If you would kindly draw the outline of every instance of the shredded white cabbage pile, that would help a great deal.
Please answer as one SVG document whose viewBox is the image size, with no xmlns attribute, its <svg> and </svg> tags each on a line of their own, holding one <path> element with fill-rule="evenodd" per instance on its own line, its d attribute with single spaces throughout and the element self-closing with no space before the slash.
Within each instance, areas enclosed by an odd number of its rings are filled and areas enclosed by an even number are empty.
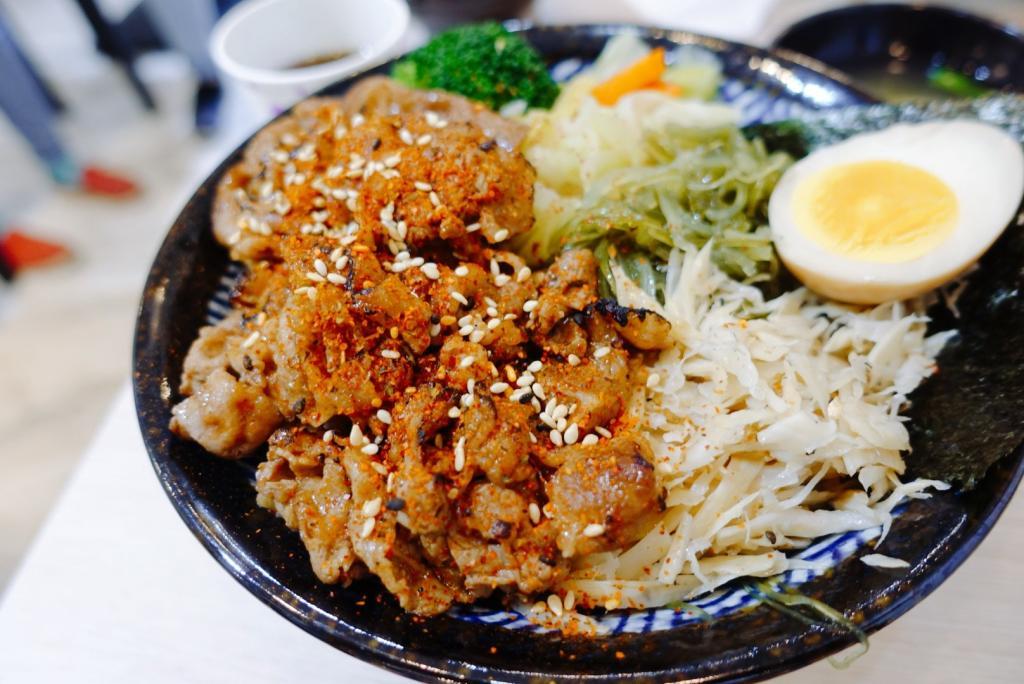
<svg viewBox="0 0 1024 684">
<path fill-rule="evenodd" d="M 927 488 L 946 489 L 945 483 L 923 480 L 901 483 L 909 437 L 899 413 L 911 391 L 934 371 L 934 358 L 951 333 L 927 336 L 923 305 L 893 302 L 865 310 L 823 301 L 803 288 L 765 302 L 759 290 L 730 279 L 713 265 L 708 248 L 674 253 L 669 264 L 664 307 L 616 273 L 620 303 L 658 311 L 672 323 L 676 346 L 661 353 L 649 369 L 652 379 L 635 402 L 634 415 L 646 432 L 656 455 L 656 469 L 667 490 L 666 509 L 658 526 L 626 552 L 596 554 L 587 558 L 564 585 L 600 606 L 655 606 L 692 597 L 740 576 L 767 577 L 796 566 L 782 551 L 805 547 L 818 536 L 882 526 L 887 533 L 893 508 L 906 499 L 927 497 Z"/>
</svg>

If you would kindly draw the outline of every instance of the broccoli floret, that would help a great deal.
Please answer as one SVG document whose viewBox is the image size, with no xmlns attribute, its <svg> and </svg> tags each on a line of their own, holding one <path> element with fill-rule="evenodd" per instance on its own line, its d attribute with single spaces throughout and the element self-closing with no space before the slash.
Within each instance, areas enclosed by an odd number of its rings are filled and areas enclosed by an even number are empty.
<svg viewBox="0 0 1024 684">
<path fill-rule="evenodd" d="M 537 52 L 519 36 L 509 32 L 498 23 L 489 22 L 455 28 L 444 32 L 394 65 L 391 71 L 392 78 L 410 87 L 443 89 L 483 103 L 496 110 L 510 101 L 524 100 L 532 107 L 550 108 L 560 90 L 548 73 L 545 63 Z"/>
</svg>

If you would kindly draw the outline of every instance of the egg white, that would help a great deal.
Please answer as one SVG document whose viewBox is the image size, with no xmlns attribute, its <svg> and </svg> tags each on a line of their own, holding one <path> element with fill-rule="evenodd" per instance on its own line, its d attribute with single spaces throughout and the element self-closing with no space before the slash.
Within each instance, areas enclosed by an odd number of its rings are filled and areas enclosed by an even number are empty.
<svg viewBox="0 0 1024 684">
<path fill-rule="evenodd" d="M 956 120 L 915 124 L 898 124 L 877 132 L 856 135 L 840 143 L 817 150 L 789 168 L 778 183 L 769 201 L 769 220 L 775 245 L 782 261 L 806 286 L 828 297 L 847 302 L 869 304 L 916 296 L 959 276 L 989 248 L 1015 216 L 1024 192 L 1024 152 L 1017 140 L 995 126 L 971 120 Z M 853 258 L 826 249 L 799 231 L 794 212 L 794 193 L 804 180 L 835 166 L 870 161 L 897 161 L 933 174 L 953 192 L 959 205 L 957 223 L 951 235 L 928 252 L 916 258 L 896 263 L 882 263 Z"/>
</svg>

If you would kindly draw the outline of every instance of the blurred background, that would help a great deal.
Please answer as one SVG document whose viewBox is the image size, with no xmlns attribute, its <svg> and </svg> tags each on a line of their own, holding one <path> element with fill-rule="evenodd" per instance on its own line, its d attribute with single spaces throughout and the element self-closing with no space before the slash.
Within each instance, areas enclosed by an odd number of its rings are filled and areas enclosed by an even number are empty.
<svg viewBox="0 0 1024 684">
<path fill-rule="evenodd" d="M 357 66 L 412 47 L 446 24 L 489 16 L 525 18 L 544 23 L 624 21 L 684 28 L 767 45 L 800 19 L 846 3 L 823 0 L 511 0 L 411 0 L 408 14 L 381 15 L 382 27 L 345 64 L 316 66 L 278 82 L 246 69 L 246 46 L 264 56 L 258 28 L 234 28 L 242 37 L 220 34 L 224 52 L 215 60 L 209 49 L 215 22 L 237 2 L 213 0 L 0 0 L 0 269 L 5 277 L 0 287 L 0 565 L 0 592 L 39 528 L 115 395 L 128 379 L 133 320 L 147 269 L 165 232 L 195 187 L 231 150 L 290 101 Z M 1006 25 L 1024 26 L 1024 1 L 947 2 Z M 364 2 L 366 17 L 377 16 L 388 3 Z M 253 1 L 248 0 L 231 12 L 237 19 Z M 997 75 L 971 73 L 980 80 Z"/>
</svg>

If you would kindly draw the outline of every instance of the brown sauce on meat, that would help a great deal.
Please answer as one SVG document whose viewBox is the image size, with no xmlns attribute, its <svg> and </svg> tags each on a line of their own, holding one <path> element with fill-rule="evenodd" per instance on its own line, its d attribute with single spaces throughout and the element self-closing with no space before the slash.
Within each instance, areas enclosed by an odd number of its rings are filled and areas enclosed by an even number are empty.
<svg viewBox="0 0 1024 684">
<path fill-rule="evenodd" d="M 647 445 L 622 416 L 640 353 L 659 344 L 648 314 L 636 317 L 597 299 L 597 262 L 588 250 L 565 251 L 547 270 L 532 271 L 506 244 L 532 225 L 533 170 L 516 149 L 523 130 L 480 106 L 450 95 L 409 91 L 383 79 L 368 79 L 340 100 L 311 100 L 260 133 L 218 188 L 213 217 L 215 234 L 250 271 L 234 299 L 237 312 L 220 324 L 202 329 L 185 362 L 181 390 L 185 397 L 173 410 L 172 429 L 222 457 L 242 457 L 269 440 L 268 459 L 258 467 L 257 500 L 299 533 L 309 552 L 313 571 L 321 581 L 346 583 L 368 572 L 377 575 L 408 611 L 431 615 L 497 591 L 528 595 L 549 590 L 565 577 L 575 556 L 625 547 L 646 532 L 661 504 Z"/>
</svg>

